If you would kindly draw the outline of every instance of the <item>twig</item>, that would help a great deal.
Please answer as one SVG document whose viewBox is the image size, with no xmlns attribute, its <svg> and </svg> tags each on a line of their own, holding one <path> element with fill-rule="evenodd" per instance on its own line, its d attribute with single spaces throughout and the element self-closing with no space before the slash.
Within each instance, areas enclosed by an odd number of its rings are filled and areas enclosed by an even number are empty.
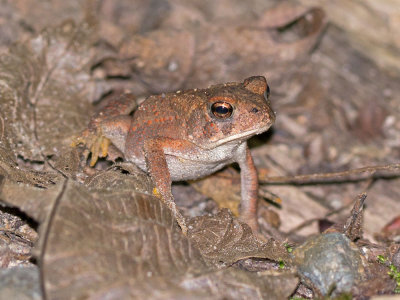
<svg viewBox="0 0 400 300">
<path fill-rule="evenodd" d="M 374 178 L 374 179 L 382 177 L 395 176 L 400 176 L 400 164 L 388 164 L 390 165 L 370 166 L 361 168 L 338 172 L 324 173 L 319 173 L 303 175 L 287 176 L 265 177 L 260 177 L 258 181 L 262 184 L 280 184 L 284 183 L 301 184 L 324 183 L 328 182 L 349 181 L 359 181 Z M 390 174 L 375 174 L 379 171 L 386 171 Z"/>
<path fill-rule="evenodd" d="M 0 141 L 3 140 L 5 129 L 5 124 L 4 120 L 0 115 L 1 124 L 1 128 Z"/>
</svg>

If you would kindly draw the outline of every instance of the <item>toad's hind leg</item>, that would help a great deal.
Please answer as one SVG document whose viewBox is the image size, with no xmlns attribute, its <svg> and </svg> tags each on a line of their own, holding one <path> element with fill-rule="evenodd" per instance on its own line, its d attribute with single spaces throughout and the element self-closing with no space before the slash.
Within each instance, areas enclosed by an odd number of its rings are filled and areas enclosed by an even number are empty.
<svg viewBox="0 0 400 300">
<path fill-rule="evenodd" d="M 106 120 L 101 123 L 101 127 L 102 135 L 111 141 L 111 143 L 115 146 L 123 153 L 125 152 L 125 145 L 129 129 L 131 124 L 132 118 L 127 115 L 123 116 L 119 116 L 111 119 Z"/>
<path fill-rule="evenodd" d="M 96 164 L 98 157 L 106 157 L 108 153 L 108 148 L 111 141 L 121 152 L 124 152 L 125 143 L 131 120 L 129 113 L 134 110 L 137 105 L 133 95 L 128 94 L 124 94 L 109 100 L 108 104 L 91 118 L 87 129 L 78 136 L 74 138 L 71 145 L 75 147 L 80 144 L 84 144 L 89 150 L 85 156 L 87 158 L 89 151 L 93 154 L 90 163 L 91 167 Z"/>
<path fill-rule="evenodd" d="M 136 100 L 132 94 L 122 94 L 124 95 L 119 95 L 112 98 L 108 100 L 107 105 L 103 108 L 96 114 L 92 118 L 89 127 L 94 122 L 100 123 L 108 119 L 114 118 L 118 116 L 125 115 L 129 115 L 137 106 Z"/>
</svg>

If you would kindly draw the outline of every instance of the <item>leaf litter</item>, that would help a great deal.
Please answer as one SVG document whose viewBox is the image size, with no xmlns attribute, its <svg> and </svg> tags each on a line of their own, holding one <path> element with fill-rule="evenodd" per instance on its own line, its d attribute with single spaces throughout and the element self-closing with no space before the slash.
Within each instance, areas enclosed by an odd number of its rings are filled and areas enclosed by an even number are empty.
<svg viewBox="0 0 400 300">
<path fill-rule="evenodd" d="M 151 63 L 153 56 L 144 56 L 147 43 L 163 43 L 169 47 L 173 41 L 191 39 L 193 31 L 168 30 L 175 9 L 185 7 L 182 3 L 170 1 L 176 6 L 163 6 L 162 14 L 165 24 L 157 28 L 156 16 L 150 13 L 145 36 L 138 34 L 120 44 L 123 48 L 130 43 L 132 48 L 125 48 L 122 60 L 133 57 L 129 51 L 139 51 L 146 68 L 137 73 L 138 59 L 132 59 L 132 75 L 124 65 L 118 64 L 110 70 L 97 59 L 102 57 L 109 61 L 99 37 L 97 24 L 65 22 L 56 27 L 50 26 L 37 35 L 10 47 L 9 53 L 0 56 L 0 200 L 37 221 L 39 236 L 33 253 L 39 267 L 40 283 L 43 294 L 47 299 L 92 298 L 149 298 L 154 299 L 177 298 L 190 299 L 205 298 L 229 298 L 282 299 L 309 290 L 308 296 L 334 295 L 350 291 L 356 298 L 395 291 L 396 283 L 388 274 L 388 267 L 377 261 L 378 254 L 395 265 L 399 250 L 395 241 L 397 235 L 384 232 L 385 245 L 370 242 L 363 237 L 364 196 L 358 198 L 349 217 L 332 222 L 333 226 L 318 237 L 307 239 L 300 234 L 293 240 L 294 235 L 277 234 L 261 240 L 227 210 L 221 210 L 217 214 L 200 216 L 190 219 L 189 237 L 182 236 L 171 214 L 152 193 L 153 185 L 148 176 L 129 164 L 117 164 L 110 166 L 103 160 L 96 169 L 86 172 L 77 151 L 69 148 L 71 138 L 85 127 L 93 108 L 92 102 L 99 99 L 99 90 L 106 94 L 110 86 L 117 90 L 132 84 L 131 90 L 137 89 L 138 94 L 165 89 L 175 89 L 191 85 L 226 80 L 226 74 L 240 76 L 242 67 L 232 65 L 228 58 L 225 62 L 229 72 L 219 69 L 214 57 L 205 49 L 200 60 L 195 56 L 199 49 L 186 52 L 175 46 L 177 52 L 164 52 L 164 61 L 157 66 Z M 304 86 L 303 74 L 309 74 L 308 52 L 314 45 L 325 23 L 319 9 L 297 8 L 294 15 L 310 14 L 315 18 L 318 33 L 297 49 L 297 59 L 270 65 L 256 54 L 257 67 L 275 69 L 271 78 L 277 85 L 284 103 L 290 103 Z M 321 261 L 304 259 L 304 255 L 295 254 L 307 248 L 327 249 L 332 244 L 339 246 L 339 240 L 350 247 L 344 254 L 357 257 L 357 265 L 362 271 L 355 273 L 350 285 L 331 284 L 328 280 L 325 288 L 313 283 L 313 278 L 305 277 L 299 266 L 307 265 L 313 273 L 321 267 L 327 269 L 326 274 L 335 273 L 322 261 L 330 256 L 332 261 L 345 259 L 326 255 Z M 217 43 L 225 47 L 225 40 L 232 32 L 218 30 L 224 25 L 215 20 L 215 24 L 197 28 L 198 37 L 204 36 L 209 44 Z M 297 34 L 279 37 L 246 29 L 252 35 L 273 38 L 276 43 L 291 42 Z M 158 72 L 174 55 L 178 55 L 178 73 L 171 75 L 172 64 L 167 72 Z M 267 12 L 254 27 L 275 28 Z M 102 37 L 119 44 L 127 32 L 116 26 L 113 31 L 123 35 Z M 358 116 L 357 123 L 372 135 L 382 135 L 382 130 L 372 130 Z M 207 64 L 217 69 L 213 77 L 202 77 Z M 109 4 L 108 9 L 100 10 L 110 23 L 109 13 L 120 8 Z M 302 129 L 291 125 L 286 115 L 281 117 L 289 122 L 283 125 L 283 131 Z M 291 89 L 279 84 L 292 77 Z M 108 69 L 113 72 L 111 81 L 104 83 Z M 273 58 L 276 49 L 272 47 L 266 52 Z M 281 70 L 286 63 L 294 65 L 285 72 Z M 278 132 L 276 136 L 285 141 L 285 133 Z M 125 75 L 118 80 L 118 66 Z M 378 178 L 375 173 L 381 169 L 366 168 Z M 239 38 L 235 47 L 239 49 L 243 44 Z M 248 66 L 245 56 L 239 62 Z M 196 10 L 189 2 L 185 8 Z M 103 33 L 106 27 L 104 22 L 100 27 Z M 315 155 L 314 162 L 323 157 Z M 314 151 L 315 143 L 308 150 Z M 131 25 L 141 19 L 133 19 Z M 106 53 L 118 53 L 109 49 Z M 190 74 L 189 80 L 183 79 Z"/>
</svg>

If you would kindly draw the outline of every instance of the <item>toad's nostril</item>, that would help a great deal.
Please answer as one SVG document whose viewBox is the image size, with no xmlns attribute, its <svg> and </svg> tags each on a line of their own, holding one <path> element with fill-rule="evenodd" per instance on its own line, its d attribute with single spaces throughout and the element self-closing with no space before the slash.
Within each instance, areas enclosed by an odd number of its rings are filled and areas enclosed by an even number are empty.
<svg viewBox="0 0 400 300">
<path fill-rule="evenodd" d="M 258 109 L 254 107 L 255 108 L 252 108 L 251 112 L 253 113 L 257 113 L 259 110 Z"/>
</svg>

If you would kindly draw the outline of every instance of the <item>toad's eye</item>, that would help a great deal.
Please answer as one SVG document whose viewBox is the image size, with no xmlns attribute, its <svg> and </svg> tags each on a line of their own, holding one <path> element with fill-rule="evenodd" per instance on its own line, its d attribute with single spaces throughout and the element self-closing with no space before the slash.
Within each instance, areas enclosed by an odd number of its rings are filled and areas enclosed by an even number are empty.
<svg viewBox="0 0 400 300">
<path fill-rule="evenodd" d="M 270 89 L 268 85 L 267 86 L 265 93 L 264 91 L 264 96 L 265 100 L 267 100 L 268 102 L 270 95 Z"/>
<path fill-rule="evenodd" d="M 217 102 L 213 103 L 211 107 L 211 111 L 214 116 L 219 119 L 225 119 L 229 118 L 232 114 L 233 113 L 233 109 L 232 105 L 226 102 L 220 101 L 222 102 Z"/>
</svg>

